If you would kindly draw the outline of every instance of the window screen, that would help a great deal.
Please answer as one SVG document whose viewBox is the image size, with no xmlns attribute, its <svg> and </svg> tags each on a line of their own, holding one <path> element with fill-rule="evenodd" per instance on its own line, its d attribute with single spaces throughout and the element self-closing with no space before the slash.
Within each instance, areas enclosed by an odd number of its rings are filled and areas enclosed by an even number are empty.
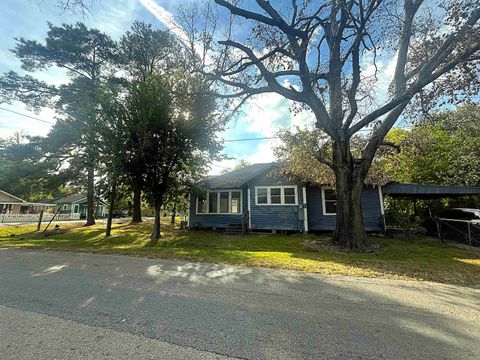
<svg viewBox="0 0 480 360">
<path fill-rule="evenodd" d="M 291 187 L 287 188 L 284 188 L 284 203 L 287 204 L 294 204 L 296 203 L 295 192 L 295 188 Z"/>
<path fill-rule="evenodd" d="M 324 212 L 327 214 L 336 214 L 337 206 L 336 193 L 334 189 L 324 189 L 324 195 L 325 207 Z"/>
<path fill-rule="evenodd" d="M 208 212 L 211 213 L 217 213 L 218 211 L 218 206 L 217 201 L 218 197 L 218 193 L 215 192 L 209 193 L 208 199 L 209 197 L 208 205 L 209 203 Z"/>
<path fill-rule="evenodd" d="M 270 190 L 271 200 L 271 204 L 281 204 L 281 189 L 279 188 L 271 188 Z"/>
<path fill-rule="evenodd" d="M 231 193 L 231 213 L 239 213 L 241 212 L 240 205 L 240 199 L 241 195 L 239 191 L 236 191 Z"/>
<path fill-rule="evenodd" d="M 229 211 L 229 192 L 220 192 L 220 213 L 228 213 Z"/>
<path fill-rule="evenodd" d="M 206 213 L 207 208 L 207 204 L 205 199 L 202 199 L 198 198 L 198 202 L 197 213 L 201 214 L 202 213 Z"/>
<path fill-rule="evenodd" d="M 257 204 L 267 204 L 268 202 L 268 189 L 266 188 L 257 188 Z"/>
</svg>

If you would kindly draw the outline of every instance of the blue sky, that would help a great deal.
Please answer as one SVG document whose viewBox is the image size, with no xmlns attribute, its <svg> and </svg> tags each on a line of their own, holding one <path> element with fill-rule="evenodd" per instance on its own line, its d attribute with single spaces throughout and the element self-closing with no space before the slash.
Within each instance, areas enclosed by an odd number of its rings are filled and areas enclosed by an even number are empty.
<svg viewBox="0 0 480 360">
<path fill-rule="evenodd" d="M 0 16 L 0 73 L 11 70 L 23 72 L 17 59 L 10 51 L 15 45 L 15 36 L 42 41 L 45 37 L 48 29 L 47 22 L 55 24 L 70 23 L 83 20 L 88 26 L 97 28 L 107 33 L 116 40 L 137 20 L 151 23 L 156 27 L 163 28 L 167 27 L 161 20 L 167 23 L 169 12 L 174 12 L 178 1 L 166 0 L 135 0 L 97 1 L 91 15 L 85 18 L 61 12 L 54 0 L 43 0 L 38 2 L 26 0 L 3 0 Z M 254 100 L 244 108 L 237 120 L 229 123 L 225 132 L 219 135 L 224 139 L 234 139 L 273 136 L 279 128 L 288 128 L 299 121 L 288 112 L 289 103 L 278 95 L 265 95 Z M 267 162 L 273 160 L 272 146 L 274 141 L 264 140 L 260 141 L 226 142 L 224 152 L 228 159 L 212 165 L 212 173 L 218 173 L 224 168 L 230 167 L 242 159 L 252 162 Z M 51 127 L 47 124 L 0 110 L 0 137 L 12 136 L 17 131 L 32 135 L 46 135 Z M 31 113 L 20 102 L 10 105 L 0 103 L 1 107 L 37 117 L 50 122 L 55 122 L 55 112 L 50 109 L 44 109 L 37 114 Z M 65 74 L 56 68 L 36 75 L 41 79 L 57 85 L 65 81 Z M 159 9 L 165 18 L 158 14 Z"/>
<path fill-rule="evenodd" d="M 48 30 L 47 21 L 56 25 L 84 21 L 88 26 L 98 28 L 117 40 L 137 20 L 153 24 L 154 27 L 172 29 L 172 14 L 181 0 L 132 0 L 96 1 L 91 15 L 85 18 L 63 13 L 57 6 L 55 0 L 3 0 L 0 16 L 0 73 L 12 70 L 21 72 L 20 63 L 10 51 L 15 45 L 14 37 L 22 37 L 43 41 Z M 289 101 L 276 94 L 265 94 L 252 99 L 243 109 L 242 114 L 228 125 L 226 131 L 220 134 L 220 138 L 227 139 L 266 137 L 274 136 L 279 129 L 289 129 L 296 125 L 302 126 L 313 122 L 313 117 L 306 111 L 294 116 L 289 112 Z M 231 167 L 242 159 L 252 162 L 268 162 L 274 160 L 272 148 L 277 140 L 264 140 L 260 141 L 226 142 L 224 152 L 229 159 L 212 164 L 211 173 L 219 173 L 222 169 Z M 46 135 L 51 127 L 47 124 L 0 110 L 0 137 L 10 136 L 19 131 L 32 135 Z M 55 122 L 55 115 L 52 109 L 44 109 L 37 114 L 29 113 L 21 103 L 9 105 L 0 103 L 0 107 L 35 116 L 50 122 Z M 46 72 L 36 74 L 39 78 L 53 84 L 60 84 L 65 81 L 65 74 L 56 68 Z M 382 67 L 386 69 L 384 79 L 380 76 L 380 87 L 386 89 L 388 85 L 387 75 L 391 72 L 391 62 L 387 61 Z"/>
</svg>

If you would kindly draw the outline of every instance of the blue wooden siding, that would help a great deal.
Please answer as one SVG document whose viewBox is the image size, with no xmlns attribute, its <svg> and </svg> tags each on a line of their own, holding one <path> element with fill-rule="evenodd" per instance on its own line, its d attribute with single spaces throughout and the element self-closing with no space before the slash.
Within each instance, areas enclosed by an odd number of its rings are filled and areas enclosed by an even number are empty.
<svg viewBox="0 0 480 360">
<path fill-rule="evenodd" d="M 300 205 L 303 203 L 302 194 L 302 187 L 288 180 L 273 176 L 268 172 L 257 177 L 249 182 L 251 207 L 251 221 L 250 228 L 254 230 L 284 230 L 303 231 L 303 210 Z M 255 192 L 255 187 L 262 186 L 281 186 L 293 185 L 297 187 L 297 193 L 298 205 L 256 205 Z"/>
<path fill-rule="evenodd" d="M 254 230 L 280 230 L 303 231 L 304 224 L 303 193 L 303 185 L 272 175 L 269 171 L 249 181 L 242 190 L 242 213 L 246 213 L 248 209 L 248 189 L 250 189 L 251 219 L 250 228 Z M 336 215 L 323 215 L 321 188 L 307 186 L 307 199 L 308 225 L 310 231 L 331 231 L 335 230 Z M 287 186 L 289 185 L 296 186 L 297 192 L 297 205 L 256 205 L 255 192 L 255 187 L 262 186 Z M 362 202 L 363 218 L 366 230 L 377 232 L 383 231 L 380 221 L 381 215 L 380 198 L 378 188 L 366 187 L 362 194 Z M 200 228 L 225 228 L 230 224 L 240 224 L 242 220 L 242 215 L 216 214 L 196 214 L 196 198 L 192 195 L 190 203 L 190 226 Z"/>
<path fill-rule="evenodd" d="M 242 214 L 197 214 L 196 210 L 196 197 L 191 196 L 190 203 L 190 226 L 194 228 L 226 228 L 230 224 L 241 224 L 242 218 Z M 244 213 L 248 210 L 247 197 L 248 197 L 246 187 L 242 191 L 242 213 Z"/>
<path fill-rule="evenodd" d="M 307 206 L 309 230 L 314 231 L 321 231 L 325 230 L 332 231 L 335 229 L 336 221 L 336 215 L 323 215 L 322 193 L 320 188 L 316 187 L 307 187 Z M 380 199 L 378 191 L 378 188 L 367 187 L 363 190 L 362 197 L 362 204 L 363 222 L 367 231 L 384 231 L 380 224 L 381 214 Z"/>
</svg>

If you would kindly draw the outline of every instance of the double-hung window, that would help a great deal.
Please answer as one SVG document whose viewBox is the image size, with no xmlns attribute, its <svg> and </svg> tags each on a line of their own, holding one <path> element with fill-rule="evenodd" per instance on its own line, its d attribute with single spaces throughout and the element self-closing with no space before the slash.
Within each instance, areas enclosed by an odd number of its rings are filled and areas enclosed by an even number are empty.
<svg viewBox="0 0 480 360">
<path fill-rule="evenodd" d="M 241 213 L 241 192 L 239 191 L 232 191 L 231 194 L 230 209 L 230 213 L 237 214 Z"/>
<path fill-rule="evenodd" d="M 206 195 L 205 199 L 197 198 L 197 214 L 240 214 L 242 205 L 241 204 L 241 199 L 242 199 L 240 190 L 223 190 L 219 191 L 208 191 Z"/>
<path fill-rule="evenodd" d="M 297 205 L 297 190 L 296 186 L 273 186 L 269 187 L 255 187 L 256 195 L 256 205 Z"/>
<path fill-rule="evenodd" d="M 335 189 L 331 188 L 322 188 L 323 210 L 324 215 L 336 215 L 337 205 L 336 193 Z"/>
<path fill-rule="evenodd" d="M 259 204 L 268 204 L 268 188 L 257 188 L 256 191 L 256 203 Z"/>
<path fill-rule="evenodd" d="M 270 188 L 270 203 L 273 204 L 282 204 L 282 189 L 280 188 Z"/>
<path fill-rule="evenodd" d="M 208 213 L 218 213 L 218 193 L 216 192 L 212 192 L 208 194 Z"/>
<path fill-rule="evenodd" d="M 229 192 L 220 192 L 220 213 L 229 213 Z"/>
<path fill-rule="evenodd" d="M 207 213 L 207 199 L 205 199 L 197 198 L 197 214 Z"/>
</svg>

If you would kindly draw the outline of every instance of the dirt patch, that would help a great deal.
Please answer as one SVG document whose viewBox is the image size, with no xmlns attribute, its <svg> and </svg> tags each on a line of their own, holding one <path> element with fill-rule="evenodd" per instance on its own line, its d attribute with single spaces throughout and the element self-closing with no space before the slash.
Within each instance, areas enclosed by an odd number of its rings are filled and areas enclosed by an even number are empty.
<svg viewBox="0 0 480 360">
<path fill-rule="evenodd" d="M 359 251 L 341 247 L 337 245 L 333 244 L 332 239 L 330 238 L 321 238 L 323 239 L 305 240 L 303 244 L 305 249 L 312 251 L 319 252 L 342 253 L 359 252 Z M 371 240 L 369 246 L 365 249 L 360 252 L 367 253 L 372 253 L 380 249 L 383 245 L 375 241 Z"/>
</svg>

